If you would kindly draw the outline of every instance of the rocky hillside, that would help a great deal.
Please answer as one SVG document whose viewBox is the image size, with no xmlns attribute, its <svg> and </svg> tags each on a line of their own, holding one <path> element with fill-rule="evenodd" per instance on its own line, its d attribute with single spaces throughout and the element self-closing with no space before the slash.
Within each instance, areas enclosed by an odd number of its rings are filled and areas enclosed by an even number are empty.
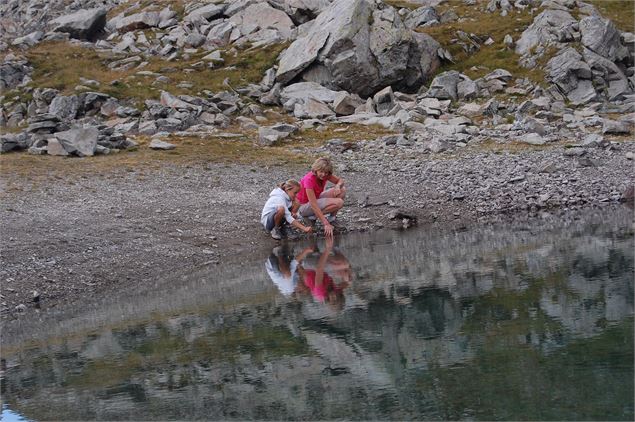
<svg viewBox="0 0 635 422">
<path fill-rule="evenodd" d="M 112 153 L 142 145 L 160 149 L 175 148 L 166 141 L 178 137 L 253 137 L 261 147 L 294 142 L 303 129 L 327 132 L 336 125 L 380 125 L 396 135 L 379 141 L 403 147 L 418 144 L 417 151 L 437 153 L 483 142 L 543 144 L 562 142 L 588 148 L 612 148 L 612 142 L 631 138 L 635 108 L 635 36 L 631 32 L 635 6 L 631 1 L 529 0 L 418 0 L 411 1 L 345 0 L 307 0 L 143 1 L 103 0 L 75 1 L 11 0 L 0 4 L 0 89 L 1 152 L 25 150 L 32 154 L 87 156 Z"/>
</svg>

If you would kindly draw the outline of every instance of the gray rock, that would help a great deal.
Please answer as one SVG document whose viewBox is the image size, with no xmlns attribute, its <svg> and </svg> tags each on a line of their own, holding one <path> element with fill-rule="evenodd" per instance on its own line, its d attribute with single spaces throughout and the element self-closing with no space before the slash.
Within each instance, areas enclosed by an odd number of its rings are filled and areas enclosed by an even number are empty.
<svg viewBox="0 0 635 422">
<path fill-rule="evenodd" d="M 312 98 L 308 98 L 305 102 L 301 103 L 296 103 L 294 107 L 294 117 L 304 119 L 306 118 L 311 119 L 319 119 L 335 115 L 335 112 L 324 103 L 318 100 Z"/>
<path fill-rule="evenodd" d="M 241 34 L 252 34 L 257 32 L 272 29 L 278 32 L 283 40 L 291 38 L 292 31 L 295 26 L 289 17 L 283 11 L 273 8 L 266 2 L 259 2 L 250 5 L 243 10 L 231 16 L 230 21 L 240 28 Z M 250 38 L 254 41 L 265 39 L 261 35 L 254 38 Z"/>
<path fill-rule="evenodd" d="M 157 27 L 160 21 L 160 16 L 159 12 L 141 12 L 118 19 L 115 25 L 116 30 L 121 33 L 153 27 Z"/>
<path fill-rule="evenodd" d="M 48 155 L 57 156 L 68 156 L 69 154 L 64 148 L 60 142 L 55 138 L 51 138 L 47 140 L 47 153 Z"/>
<path fill-rule="evenodd" d="M 62 120 L 67 120 L 74 119 L 77 115 L 80 103 L 78 97 L 74 95 L 72 96 L 61 96 L 61 95 L 54 98 L 49 106 L 48 112 Z"/>
<path fill-rule="evenodd" d="M 417 27 L 422 26 L 428 23 L 436 21 L 438 23 L 440 20 L 440 18 L 436 11 L 433 7 L 421 7 L 414 10 L 407 15 L 404 21 L 405 25 L 409 28 L 413 29 Z"/>
<path fill-rule="evenodd" d="M 314 82 L 300 82 L 283 88 L 280 94 L 281 101 L 286 104 L 290 99 L 298 102 L 305 102 L 307 99 L 312 98 L 325 103 L 331 103 L 338 97 L 338 92 L 324 87 Z"/>
<path fill-rule="evenodd" d="M 426 92 L 426 96 L 444 100 L 451 100 L 456 101 L 458 97 L 457 87 L 462 78 L 460 73 L 456 71 L 446 71 L 435 77 L 432 82 L 428 91 Z"/>
<path fill-rule="evenodd" d="M 456 111 L 457 114 L 469 117 L 473 117 L 478 116 L 482 114 L 482 106 L 476 103 L 468 103 L 461 105 Z"/>
<path fill-rule="evenodd" d="M 14 88 L 17 86 L 21 85 L 30 79 L 29 75 L 33 69 L 23 60 L 13 61 L 7 60 L 0 65 L 0 91 Z"/>
<path fill-rule="evenodd" d="M 280 95 L 281 91 L 281 85 L 278 83 L 276 83 L 269 92 L 262 96 L 259 100 L 261 104 L 268 105 L 279 105 L 281 101 Z"/>
<path fill-rule="evenodd" d="M 189 34 L 188 34 L 183 41 L 184 46 L 189 47 L 195 48 L 199 47 L 204 44 L 207 39 L 206 37 L 198 33 L 194 32 Z"/>
<path fill-rule="evenodd" d="M 87 128 L 78 128 L 56 133 L 55 137 L 67 152 L 70 154 L 81 156 L 90 156 L 94 155 L 99 135 L 99 131 L 94 127 Z"/>
<path fill-rule="evenodd" d="M 624 98 L 627 95 L 632 93 L 632 89 L 629 85 L 628 80 L 620 68 L 610 60 L 603 57 L 585 48 L 583 52 L 584 59 L 601 79 L 604 85 L 608 85 L 607 92 L 609 100 L 620 99 Z M 594 82 L 598 82 L 596 79 Z"/>
<path fill-rule="evenodd" d="M 276 77 L 278 82 L 287 83 L 306 70 L 313 64 L 315 68 L 319 68 L 320 81 L 329 81 L 329 88 L 368 96 L 382 87 L 392 85 L 396 86 L 421 83 L 423 79 L 422 63 L 433 62 L 429 57 L 430 51 L 422 51 L 419 41 L 426 37 L 415 38 L 405 26 L 396 11 L 391 8 L 379 9 L 376 3 L 365 0 L 336 0 L 323 12 L 317 17 L 314 24 L 307 35 L 296 40 L 280 56 L 279 68 Z M 410 91 L 416 87 L 410 85 L 403 88 Z"/>
<path fill-rule="evenodd" d="M 182 100 L 166 91 L 162 91 L 160 99 L 161 105 L 172 108 L 176 109 L 189 110 L 193 110 L 200 111 L 201 107 Z"/>
<path fill-rule="evenodd" d="M 522 33 L 521 37 L 517 40 L 515 49 L 516 53 L 522 56 L 529 55 L 538 49 L 536 47 L 551 45 L 557 43 L 559 39 L 558 33 L 578 23 L 567 11 L 548 9 L 538 15 L 527 29 Z"/>
<path fill-rule="evenodd" d="M 596 97 L 596 92 L 590 79 L 593 75 L 589 66 L 583 59 L 581 55 L 573 48 L 565 48 L 548 62 L 546 67 L 548 80 L 556 85 L 559 89 L 573 104 L 578 105 L 587 103 Z"/>
<path fill-rule="evenodd" d="M 70 37 L 78 39 L 93 40 L 98 37 L 105 27 L 107 10 L 102 8 L 80 10 L 71 14 L 62 16 L 52 20 L 49 24 L 53 26 L 53 31 L 59 32 L 68 33 Z"/>
<path fill-rule="evenodd" d="M 23 46 L 24 47 L 28 47 L 32 46 L 36 44 L 41 40 L 43 35 L 44 35 L 42 31 L 34 31 L 29 34 L 22 37 L 15 38 L 10 45 L 19 47 Z"/>
<path fill-rule="evenodd" d="M 586 147 L 597 147 L 605 144 L 604 138 L 601 134 L 593 133 L 585 136 L 578 144 L 579 146 Z"/>
<path fill-rule="evenodd" d="M 602 134 L 615 134 L 619 135 L 624 134 L 631 134 L 631 128 L 627 122 L 611 120 L 609 119 L 603 119 Z"/>
<path fill-rule="evenodd" d="M 139 124 L 138 131 L 140 134 L 151 135 L 155 134 L 158 130 L 156 123 L 152 120 L 148 120 L 150 121 L 144 121 Z"/>
<path fill-rule="evenodd" d="M 359 96 L 352 95 L 344 91 L 340 91 L 336 97 L 333 102 L 333 109 L 337 115 L 345 116 L 346 115 L 350 115 L 355 113 L 355 109 L 360 106 L 363 102 Z"/>
<path fill-rule="evenodd" d="M 609 19 L 605 19 L 596 15 L 592 15 L 580 20 L 579 27 L 581 35 L 581 43 L 595 53 L 612 61 L 620 61 L 627 57 L 629 53 L 628 49 L 621 43 L 620 33 Z"/>
<path fill-rule="evenodd" d="M 225 20 L 213 26 L 209 31 L 207 35 L 207 41 L 210 45 L 215 46 L 224 46 L 230 43 L 232 32 L 236 29 L 236 25 L 228 20 Z"/>
<path fill-rule="evenodd" d="M 459 99 L 464 100 L 472 100 L 478 96 L 478 88 L 475 82 L 465 75 L 461 75 L 461 81 L 457 85 L 457 95 Z"/>
<path fill-rule="evenodd" d="M 377 113 L 384 115 L 391 110 L 394 104 L 395 99 L 392 87 L 389 86 L 376 93 L 373 97 L 373 101 L 376 107 Z"/>
<path fill-rule="evenodd" d="M 208 4 L 192 11 L 185 16 L 184 21 L 188 23 L 205 24 L 217 17 L 222 15 L 226 5 L 220 4 Z M 166 18 L 162 17 L 162 21 Z"/>
<path fill-rule="evenodd" d="M 542 145 L 546 144 L 546 140 L 540 135 L 536 133 L 527 133 L 527 134 L 520 136 L 517 140 L 523 143 L 526 143 L 532 145 Z"/>
<path fill-rule="evenodd" d="M 270 146 L 274 144 L 278 141 L 287 137 L 291 134 L 297 131 L 297 127 L 291 125 L 279 124 L 274 126 L 264 127 L 259 127 L 258 134 L 259 144 L 263 146 Z"/>
<path fill-rule="evenodd" d="M 153 139 L 152 139 L 149 145 L 150 150 L 151 149 L 158 150 L 171 150 L 176 148 L 177 147 L 173 144 L 155 138 Z"/>
<path fill-rule="evenodd" d="M 423 144 L 423 148 L 433 153 L 439 153 L 448 150 L 449 146 L 447 142 L 437 138 L 431 138 L 433 139 L 424 140 Z"/>
<path fill-rule="evenodd" d="M 510 34 L 506 34 L 503 40 L 504 45 L 508 48 L 513 48 L 515 44 L 514 43 L 512 36 Z"/>
</svg>

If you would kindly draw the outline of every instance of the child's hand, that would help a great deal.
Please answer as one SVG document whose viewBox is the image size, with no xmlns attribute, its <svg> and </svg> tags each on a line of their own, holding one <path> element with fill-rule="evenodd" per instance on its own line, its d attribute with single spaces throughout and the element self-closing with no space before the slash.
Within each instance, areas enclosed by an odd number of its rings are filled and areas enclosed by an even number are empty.
<svg viewBox="0 0 635 422">
<path fill-rule="evenodd" d="M 302 230 L 303 232 L 307 234 L 313 232 L 312 227 L 305 226 Z"/>
<path fill-rule="evenodd" d="M 297 219 L 298 217 L 298 212 L 296 211 L 291 211 L 291 214 L 293 218 Z"/>
<path fill-rule="evenodd" d="M 332 237 L 333 235 L 333 226 L 330 224 L 328 223 L 324 225 L 324 232 L 326 237 Z"/>
</svg>

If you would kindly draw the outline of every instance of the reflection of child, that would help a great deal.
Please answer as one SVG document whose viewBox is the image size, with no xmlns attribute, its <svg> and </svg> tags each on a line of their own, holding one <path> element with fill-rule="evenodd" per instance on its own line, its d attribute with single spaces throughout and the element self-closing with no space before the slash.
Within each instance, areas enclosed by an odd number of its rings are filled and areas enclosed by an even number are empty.
<svg viewBox="0 0 635 422">
<path fill-rule="evenodd" d="M 298 274 L 301 269 L 300 263 L 307 255 L 314 250 L 311 248 L 306 248 L 290 261 L 285 253 L 277 252 L 273 251 L 265 263 L 266 270 L 271 279 L 284 296 L 290 296 L 295 290 L 298 283 Z"/>
<path fill-rule="evenodd" d="M 270 233 L 272 238 L 279 240 L 283 237 L 280 231 L 280 227 L 284 218 L 287 222 L 305 233 L 310 233 L 313 229 L 303 225 L 292 216 L 290 209 L 300 188 L 300 184 L 295 180 L 289 179 L 271 192 L 263 208 L 261 215 L 261 222 L 266 230 Z"/>
<path fill-rule="evenodd" d="M 304 283 L 311 293 L 314 299 L 323 303 L 327 303 L 338 310 L 342 309 L 344 305 L 345 299 L 343 292 L 350 280 L 350 266 L 344 256 L 338 252 L 333 258 L 331 254 L 333 243 L 331 239 L 327 238 L 326 246 L 319 259 L 315 269 L 304 269 Z M 335 284 L 333 279 L 325 270 L 326 265 L 330 263 L 330 268 L 336 272 L 343 280 L 340 284 Z"/>
</svg>

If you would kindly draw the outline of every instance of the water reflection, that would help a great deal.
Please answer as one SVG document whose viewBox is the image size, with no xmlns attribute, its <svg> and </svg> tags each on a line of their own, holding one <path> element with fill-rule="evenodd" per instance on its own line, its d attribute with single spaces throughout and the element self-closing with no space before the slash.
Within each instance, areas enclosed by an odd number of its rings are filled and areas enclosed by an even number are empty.
<svg viewBox="0 0 635 422">
<path fill-rule="evenodd" d="M 313 242 L 308 246 L 294 248 L 293 244 L 285 244 L 275 247 L 265 263 L 265 268 L 272 281 L 277 287 L 282 295 L 305 301 L 311 301 L 325 304 L 333 311 L 337 313 L 344 308 L 345 301 L 344 290 L 351 284 L 352 274 L 350 264 L 339 248 L 334 248 L 333 238 L 324 240 L 321 251 L 317 242 Z M 294 249 L 301 249 L 298 254 L 294 256 Z"/>
<path fill-rule="evenodd" d="M 340 238 L 333 242 L 284 244 L 266 257 L 245 266 L 237 277 L 211 277 L 205 271 L 194 272 L 169 294 L 179 298 L 175 306 L 154 300 L 149 294 L 134 303 L 141 316 L 118 324 L 87 324 L 74 333 L 44 340 L 35 348 L 17 344 L 6 356 L 7 368 L 2 383 L 2 395 L 12 408 L 33 419 L 487 419 L 633 419 L 633 238 L 629 214 L 554 224 L 489 228 L 459 232 L 388 233 Z M 108 312 L 94 317 L 107 322 Z"/>
</svg>

